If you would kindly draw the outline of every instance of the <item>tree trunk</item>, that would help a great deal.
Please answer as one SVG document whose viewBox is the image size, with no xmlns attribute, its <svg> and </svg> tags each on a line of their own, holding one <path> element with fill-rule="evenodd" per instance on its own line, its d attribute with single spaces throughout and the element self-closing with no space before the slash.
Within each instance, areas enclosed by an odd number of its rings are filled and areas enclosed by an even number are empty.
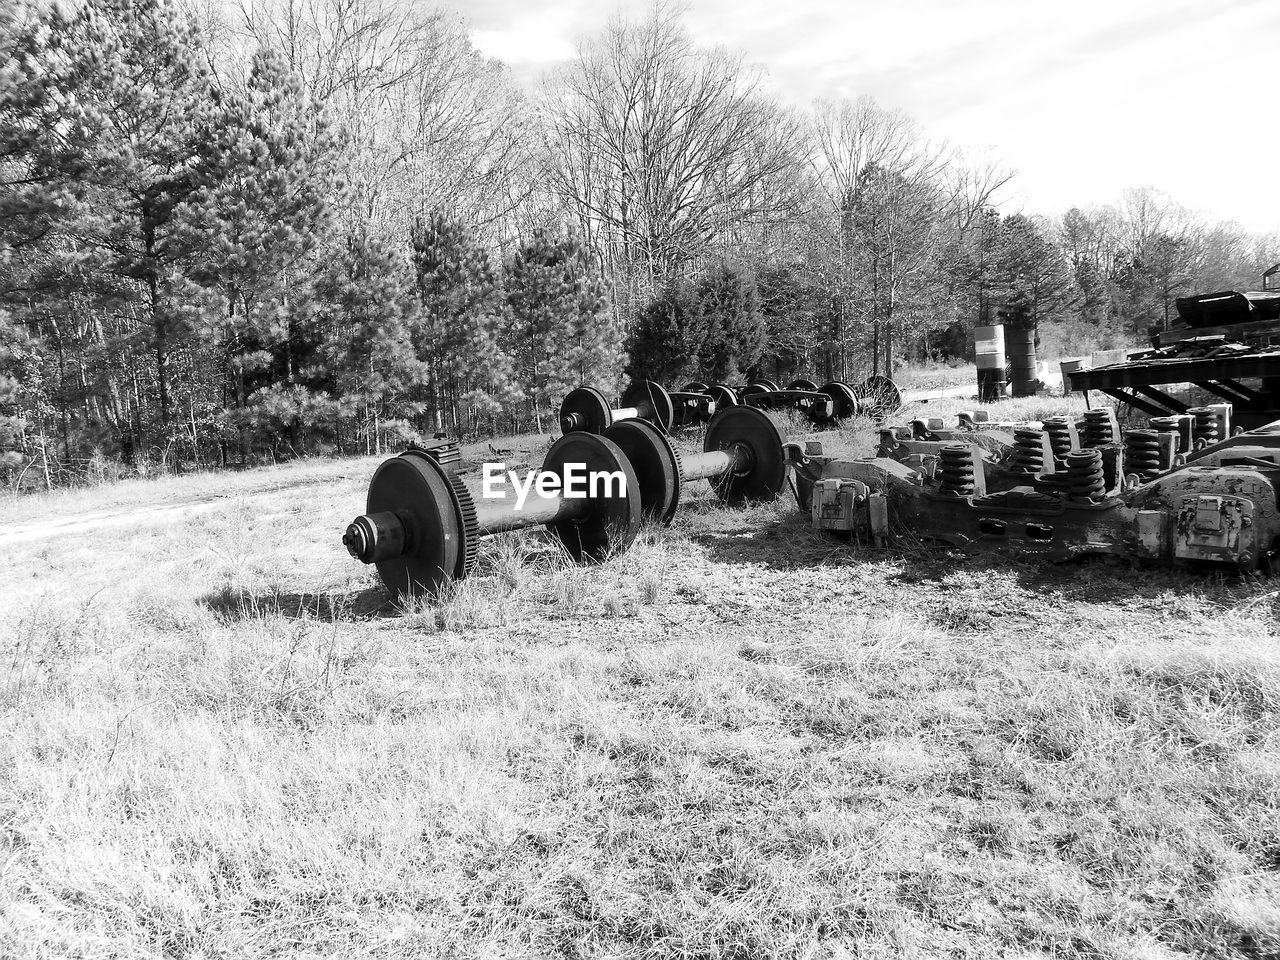
<svg viewBox="0 0 1280 960">
<path fill-rule="evenodd" d="M 885 369 L 884 375 L 891 379 L 893 375 L 893 329 L 895 306 L 895 289 L 891 284 L 889 292 L 889 298 L 884 325 Z"/>
<path fill-rule="evenodd" d="M 66 361 L 62 335 L 55 319 L 50 321 L 55 337 L 55 344 L 58 356 L 59 378 L 59 394 L 57 404 L 59 410 L 64 450 L 64 460 L 70 460 L 69 436 L 69 413 L 67 401 L 66 378 Z"/>
<path fill-rule="evenodd" d="M 43 470 L 43 474 L 47 491 L 52 489 L 51 479 L 48 456 L 48 442 L 42 424 L 40 435 L 40 440 Z"/>
<path fill-rule="evenodd" d="M 156 257 L 156 239 L 154 227 L 148 223 L 150 211 L 145 203 L 142 210 L 143 220 L 143 240 L 147 263 L 146 274 L 154 339 L 154 349 L 156 361 L 158 398 L 160 410 L 160 426 L 167 432 L 170 409 L 167 366 L 168 356 L 168 329 L 161 304 Z"/>
</svg>

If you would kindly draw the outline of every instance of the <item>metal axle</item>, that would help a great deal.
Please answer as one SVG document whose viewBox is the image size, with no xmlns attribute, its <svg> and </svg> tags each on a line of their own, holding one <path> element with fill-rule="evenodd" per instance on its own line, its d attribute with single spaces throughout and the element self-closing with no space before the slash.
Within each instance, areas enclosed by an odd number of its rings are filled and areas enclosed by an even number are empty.
<svg viewBox="0 0 1280 960">
<path fill-rule="evenodd" d="M 588 415 L 580 412 L 572 412 L 562 415 L 561 420 L 562 433 L 585 430 L 590 424 L 590 419 Z M 652 415 L 650 409 L 646 407 L 623 407 L 615 409 L 610 409 L 610 416 L 613 421 L 631 419 L 650 419 Z"/>
<path fill-rule="evenodd" d="M 642 520 L 640 487 L 634 468 L 619 447 L 604 437 L 574 431 L 560 438 L 548 452 L 542 466 L 543 473 L 557 476 L 561 487 L 570 471 L 580 470 L 589 477 L 602 473 L 621 480 L 600 485 L 589 483 L 582 497 L 540 494 L 534 486 L 520 505 L 514 496 L 476 500 L 456 472 L 449 471 L 428 451 L 413 448 L 381 464 L 370 482 L 365 513 L 349 524 L 342 539 L 350 555 L 366 564 L 375 564 L 384 583 L 395 594 L 433 593 L 446 583 L 466 577 L 475 564 L 480 536 L 543 525 L 549 528 L 572 558 L 581 561 L 597 561 L 631 544 Z"/>
<path fill-rule="evenodd" d="M 646 420 L 666 431 L 672 427 L 675 417 L 675 405 L 669 392 L 659 384 L 651 381 L 635 381 L 623 393 L 619 407 L 613 409 L 602 392 L 592 387 L 584 386 L 571 391 L 562 401 L 559 417 L 562 433 L 580 431 L 599 435 L 614 423 L 634 419 Z"/>
<path fill-rule="evenodd" d="M 570 499 L 557 495 L 543 496 L 531 489 L 521 508 L 517 511 L 505 501 L 480 501 L 477 505 L 477 518 L 481 535 L 516 530 L 568 520 L 582 519 L 589 511 L 587 500 L 579 498 Z"/>
<path fill-rule="evenodd" d="M 786 465 L 783 438 L 767 414 L 750 406 L 730 406 L 717 411 L 708 424 L 702 453 L 681 457 L 665 433 L 643 420 L 621 421 L 606 429 L 605 436 L 616 443 L 634 465 L 640 485 L 642 508 L 646 516 L 664 524 L 670 521 L 678 507 L 683 483 L 704 479 L 710 481 L 717 495 L 728 504 L 773 501 L 786 484 Z"/>
<path fill-rule="evenodd" d="M 703 479 L 709 479 L 729 475 L 738 475 L 750 470 L 754 460 L 749 448 L 744 444 L 736 442 L 724 449 L 705 452 L 684 458 L 682 462 L 682 479 L 686 482 Z"/>
</svg>

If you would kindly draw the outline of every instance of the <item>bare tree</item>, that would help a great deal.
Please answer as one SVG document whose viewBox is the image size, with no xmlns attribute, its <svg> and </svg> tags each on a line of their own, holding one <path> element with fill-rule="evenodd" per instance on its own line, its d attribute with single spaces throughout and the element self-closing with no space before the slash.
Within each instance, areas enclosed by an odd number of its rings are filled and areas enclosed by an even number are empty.
<svg viewBox="0 0 1280 960">
<path fill-rule="evenodd" d="M 958 201 L 965 196 L 957 187 L 960 181 L 950 176 L 955 157 L 946 145 L 929 141 L 911 118 L 899 111 L 888 111 L 866 96 L 855 101 L 820 101 L 815 107 L 813 165 L 823 188 L 827 213 L 835 225 L 837 283 L 831 345 L 837 356 L 836 369 L 845 376 L 846 346 L 855 325 L 871 331 L 872 373 L 879 373 L 882 353 L 886 374 L 892 371 L 894 335 L 903 308 L 912 309 L 906 288 L 923 280 L 943 239 L 950 233 Z M 849 311 L 857 312 L 859 323 L 850 323 Z"/>
<path fill-rule="evenodd" d="M 529 144 L 535 140 L 524 99 L 503 66 L 474 50 L 461 21 L 438 11 L 425 12 L 397 0 L 270 0 L 264 3 L 241 1 L 240 17 L 245 37 L 255 44 L 281 49 L 310 92 L 327 106 L 348 139 L 349 172 L 357 203 L 353 217 L 382 223 L 386 232 L 404 238 L 411 218 L 425 209 L 448 208 L 488 232 L 490 240 L 503 241 L 517 208 L 529 199 L 538 181 Z"/>
<path fill-rule="evenodd" d="M 633 304 L 667 278 L 684 270 L 749 225 L 764 223 L 795 200 L 792 185 L 801 164 L 801 131 L 796 119 L 760 93 L 760 74 L 744 66 L 742 58 L 719 49 L 697 49 L 682 27 L 677 7 L 659 2 L 642 21 L 615 18 L 599 36 L 581 45 L 579 60 L 546 80 L 541 103 L 553 190 L 578 221 L 587 241 L 600 251 L 617 290 Z"/>
<path fill-rule="evenodd" d="M 883 109 L 872 97 L 864 96 L 854 100 L 820 100 L 815 104 L 813 122 L 814 152 L 811 158 L 828 202 L 833 210 L 846 210 L 859 181 L 870 166 L 898 170 L 917 167 L 935 152 L 926 143 L 918 125 L 906 112 Z"/>
<path fill-rule="evenodd" d="M 957 150 L 947 167 L 951 180 L 949 191 L 952 198 L 951 207 L 955 229 L 962 235 L 969 231 L 982 213 L 995 207 L 997 194 L 1014 178 L 1014 172 L 992 157 L 973 158 Z"/>
</svg>

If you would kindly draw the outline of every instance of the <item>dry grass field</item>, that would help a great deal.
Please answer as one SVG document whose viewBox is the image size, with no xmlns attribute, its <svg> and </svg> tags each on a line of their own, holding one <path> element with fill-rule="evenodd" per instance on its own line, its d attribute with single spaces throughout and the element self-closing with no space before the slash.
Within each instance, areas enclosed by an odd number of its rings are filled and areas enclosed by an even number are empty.
<svg viewBox="0 0 1280 960">
<path fill-rule="evenodd" d="M 813 533 L 790 501 L 747 511 L 722 510 L 699 483 L 672 528 L 646 531 L 631 551 L 595 568 L 573 568 L 538 533 L 509 534 L 484 541 L 479 572 L 438 603 L 392 607 L 372 571 L 348 558 L 339 541 L 377 460 L 363 459 L 147 482 L 11 502 L 0 508 L 0 957 L 370 957 L 1035 957 L 1280 957 L 1280 584 L 1092 563 L 1054 568 L 926 551 L 863 551 Z M 538 460 L 549 438 L 524 438 L 507 461 Z M 852 450 L 870 444 L 866 431 L 842 438 Z"/>
</svg>

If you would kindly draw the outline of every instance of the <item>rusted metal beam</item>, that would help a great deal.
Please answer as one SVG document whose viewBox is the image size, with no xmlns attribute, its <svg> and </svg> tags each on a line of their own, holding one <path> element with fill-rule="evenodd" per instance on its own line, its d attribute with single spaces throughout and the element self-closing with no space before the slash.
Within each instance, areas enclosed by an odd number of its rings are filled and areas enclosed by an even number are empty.
<svg viewBox="0 0 1280 960">
<path fill-rule="evenodd" d="M 1250 403 L 1258 404 L 1262 404 L 1266 402 L 1266 398 L 1264 394 L 1245 385 L 1234 379 L 1227 379 L 1220 382 L 1228 388 L 1236 391 Z"/>
<path fill-rule="evenodd" d="M 1180 414 L 1187 412 L 1188 406 L 1165 392 L 1149 385 L 1140 385 L 1133 388 L 1164 407 L 1160 415 L 1170 411 Z"/>
<path fill-rule="evenodd" d="M 1152 416 L 1162 416 L 1167 414 L 1167 409 L 1158 406 L 1125 389 L 1116 387 L 1117 388 L 1102 388 L 1102 392 L 1123 403 L 1127 404 Z"/>
<path fill-rule="evenodd" d="M 1201 380 L 1221 381 L 1280 376 L 1280 349 L 1265 353 L 1209 358 L 1160 358 L 1132 361 L 1089 370 L 1070 372 L 1068 376 L 1073 390 L 1098 389 L 1144 385 L 1195 382 Z"/>
<path fill-rule="evenodd" d="M 1210 381 L 1194 381 L 1194 385 L 1233 404 L 1249 401 L 1248 397 L 1232 390 L 1226 386 L 1226 382 Z"/>
</svg>

